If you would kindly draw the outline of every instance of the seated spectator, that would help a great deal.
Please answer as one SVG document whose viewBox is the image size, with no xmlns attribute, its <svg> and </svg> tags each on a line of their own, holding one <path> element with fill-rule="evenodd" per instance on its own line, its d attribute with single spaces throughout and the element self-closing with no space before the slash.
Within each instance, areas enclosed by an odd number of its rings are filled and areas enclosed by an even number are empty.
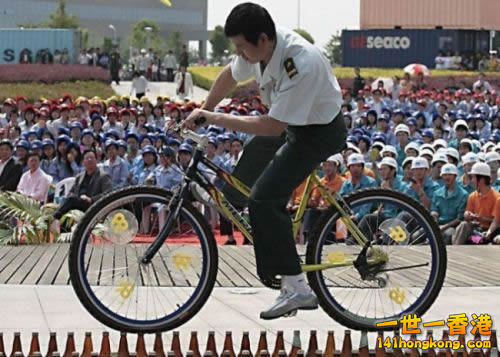
<svg viewBox="0 0 500 357">
<path fill-rule="evenodd" d="M 19 182 L 23 173 L 23 164 L 15 159 L 13 156 L 13 145 L 9 139 L 3 139 L 0 143 L 0 191 L 16 191 Z"/>
<path fill-rule="evenodd" d="M 451 240 L 455 232 L 457 226 L 462 222 L 465 208 L 467 202 L 468 194 L 461 186 L 457 184 L 456 180 L 458 173 L 456 166 L 452 164 L 447 164 L 441 167 L 441 175 L 444 182 L 444 186 L 438 189 L 433 196 L 431 206 L 431 215 L 438 221 L 445 244 L 451 244 Z"/>
<path fill-rule="evenodd" d="M 407 186 L 406 194 L 418 201 L 426 208 L 429 209 L 436 186 L 432 180 L 429 175 L 429 163 L 426 159 L 422 157 L 418 157 L 413 160 L 411 167 L 412 173 L 411 184 Z"/>
<path fill-rule="evenodd" d="M 475 92 L 477 88 L 482 87 L 483 90 L 486 91 L 490 91 L 493 89 L 490 83 L 486 80 L 486 76 L 484 72 L 480 72 L 478 80 L 473 84 L 473 89 Z"/>
<path fill-rule="evenodd" d="M 493 244 L 500 245 L 500 197 L 499 195 L 495 204 L 494 213 L 494 219 L 490 227 L 485 235 L 485 240 L 487 241 L 491 241 Z"/>
<path fill-rule="evenodd" d="M 104 194 L 108 192 L 113 188 L 111 178 L 105 171 L 97 167 L 97 156 L 95 151 L 91 150 L 86 150 L 83 155 L 83 162 L 85 170 L 76 177 L 76 181 L 65 200 L 60 204 L 54 215 L 55 220 L 51 223 L 51 232 L 60 233 L 60 220 L 62 216 L 71 210 L 75 209 L 85 211 Z"/>
<path fill-rule="evenodd" d="M 452 240 L 453 245 L 464 244 L 468 241 L 474 231 L 484 232 L 488 230 L 493 220 L 495 204 L 499 194 L 491 187 L 491 169 L 487 164 L 479 162 L 472 167 L 470 174 L 472 178 L 472 183 L 477 190 L 469 196 L 464 216 L 464 220 L 457 228 Z"/>
<path fill-rule="evenodd" d="M 40 168 L 40 157 L 38 153 L 31 151 L 28 155 L 28 166 L 29 170 L 23 174 L 17 187 L 17 191 L 38 201 L 43 202 L 47 201 L 49 186 L 52 181 L 52 177 L 44 172 Z"/>
<path fill-rule="evenodd" d="M 113 188 L 118 188 L 126 186 L 128 177 L 128 163 L 122 158 L 118 156 L 118 143 L 114 140 L 110 139 L 106 141 L 105 146 L 106 154 L 108 159 L 102 164 L 102 169 L 111 177 Z"/>
</svg>

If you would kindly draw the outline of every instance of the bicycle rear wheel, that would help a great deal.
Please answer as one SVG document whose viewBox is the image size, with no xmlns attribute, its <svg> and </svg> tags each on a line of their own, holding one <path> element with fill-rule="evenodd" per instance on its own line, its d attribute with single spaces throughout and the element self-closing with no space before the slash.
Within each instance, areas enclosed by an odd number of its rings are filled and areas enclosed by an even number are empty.
<svg viewBox="0 0 500 357">
<path fill-rule="evenodd" d="M 216 279 L 218 258 L 215 240 L 205 220 L 191 204 L 185 202 L 180 209 L 174 229 L 150 263 L 145 264 L 140 259 L 156 237 L 168 214 L 168 205 L 172 197 L 169 191 L 153 187 L 137 186 L 112 192 L 95 203 L 86 213 L 77 227 L 70 247 L 69 266 L 71 280 L 76 294 L 83 305 L 97 320 L 114 329 L 136 333 L 148 333 L 174 329 L 191 319 L 202 307 L 210 295 Z"/>
<path fill-rule="evenodd" d="M 389 190 L 377 189 L 357 191 L 344 199 L 359 218 L 358 227 L 372 243 L 365 256 L 368 261 L 376 257 L 384 257 L 384 262 L 378 266 L 361 265 L 360 269 L 352 265 L 307 273 L 311 286 L 317 295 L 321 306 L 331 317 L 349 328 L 361 330 L 384 330 L 394 329 L 399 326 L 377 327 L 377 323 L 392 320 L 398 320 L 404 315 L 411 313 L 421 315 L 425 313 L 436 299 L 443 284 L 446 272 L 446 251 L 439 228 L 427 210 L 419 203 L 401 193 Z M 307 264 L 344 263 L 356 260 L 362 252 L 362 248 L 350 235 L 343 241 L 335 241 L 336 222 L 340 219 L 340 214 L 334 208 L 328 208 L 319 220 L 308 244 L 306 258 Z M 373 270 L 367 274 L 362 272 L 363 267 Z"/>
</svg>

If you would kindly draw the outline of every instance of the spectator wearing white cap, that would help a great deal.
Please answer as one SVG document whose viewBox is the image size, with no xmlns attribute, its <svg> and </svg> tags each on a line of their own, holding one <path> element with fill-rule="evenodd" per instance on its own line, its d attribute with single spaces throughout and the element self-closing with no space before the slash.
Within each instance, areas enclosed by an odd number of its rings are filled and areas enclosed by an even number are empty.
<svg viewBox="0 0 500 357">
<path fill-rule="evenodd" d="M 397 161 L 399 166 L 401 166 L 403 162 L 406 157 L 405 150 L 409 142 L 410 130 L 408 126 L 404 124 L 400 124 L 395 127 L 394 133 L 395 132 L 397 142 L 396 146 L 397 154 Z"/>
<path fill-rule="evenodd" d="M 427 160 L 422 157 L 418 157 L 413 160 L 411 168 L 412 174 L 411 182 L 407 189 L 406 193 L 413 198 L 421 203 L 425 208 L 429 209 L 430 205 L 436 186 L 432 180 L 429 176 L 429 164 Z"/>
<path fill-rule="evenodd" d="M 420 148 L 419 150 L 420 145 L 416 142 L 410 142 L 405 148 L 405 158 L 410 157 L 415 157 L 419 156 Z"/>
<path fill-rule="evenodd" d="M 486 232 L 493 221 L 494 212 L 496 201 L 499 196 L 497 192 L 491 188 L 490 182 L 491 178 L 491 168 L 485 163 L 475 163 L 470 172 L 472 184 L 476 187 L 476 191 L 469 195 L 464 216 L 464 221 L 457 227 L 456 232 L 452 239 L 452 244 L 456 245 L 464 244 L 471 238 L 473 231 Z"/>
<path fill-rule="evenodd" d="M 412 161 L 414 160 L 414 157 L 408 157 L 403 161 L 402 165 L 403 173 L 402 181 L 406 184 L 410 184 L 411 182 L 412 175 L 411 172 Z"/>
<path fill-rule="evenodd" d="M 465 208 L 467 202 L 468 194 L 461 186 L 457 184 L 456 180 L 458 173 L 456 166 L 452 164 L 446 164 L 441 167 L 440 173 L 445 184 L 435 192 L 432 199 L 431 208 L 431 214 L 439 224 L 440 228 L 445 244 L 451 244 L 452 237 L 455 233 L 456 227 L 463 221 Z"/>
<path fill-rule="evenodd" d="M 364 158 L 359 149 L 355 146 L 351 144 L 351 147 L 348 142 L 347 146 L 349 147 L 343 152 L 344 163 L 345 162 L 349 162 L 348 158 L 350 157 L 352 153 L 357 153 L 359 154 Z M 374 172 L 370 168 L 366 167 L 366 161 L 364 161 L 364 172 L 363 170 L 364 175 L 368 176 L 374 179 L 376 178 L 376 176 Z M 379 155 L 379 150 L 381 151 L 382 150 L 384 145 L 379 142 L 376 142 L 375 145 L 376 146 L 377 158 Z M 346 179 L 350 179 L 351 177 L 351 173 L 347 166 L 346 165 L 344 174 L 343 175 Z M 380 144 L 382 146 L 377 146 Z"/>
<path fill-rule="evenodd" d="M 346 179 L 339 174 L 339 170 L 343 159 L 341 154 L 337 154 L 329 157 L 326 161 L 322 163 L 322 167 L 324 175 L 320 182 L 323 186 L 327 188 L 330 193 L 334 194 L 339 192 L 342 186 Z M 329 204 L 323 200 L 321 195 L 318 189 L 314 189 L 312 192 L 311 203 L 312 207 L 326 208 Z"/>
<path fill-rule="evenodd" d="M 339 192 L 343 184 L 346 179 L 339 174 L 339 170 L 343 159 L 340 153 L 329 157 L 322 165 L 321 164 L 324 175 L 320 182 L 331 194 L 335 194 Z M 308 205 L 310 208 L 305 212 L 303 226 L 303 234 L 306 238 L 308 233 L 313 228 L 315 223 L 321 214 L 321 209 L 325 209 L 329 206 L 328 202 L 324 200 L 320 192 L 317 188 L 314 188 L 311 194 L 311 198 Z"/>
<path fill-rule="evenodd" d="M 462 157 L 462 161 L 463 165 L 464 173 L 459 179 L 459 183 L 462 187 L 468 194 L 472 193 L 475 189 L 476 188 L 472 185 L 470 172 L 471 172 L 472 167 L 477 161 L 478 163 L 478 158 L 476 154 L 474 153 L 468 153 Z"/>
<path fill-rule="evenodd" d="M 473 151 L 474 146 L 471 139 L 465 138 L 460 142 L 460 144 L 458 150 L 461 157 L 462 157 L 468 153 Z"/>
<path fill-rule="evenodd" d="M 448 164 L 448 160 L 447 156 L 443 153 L 442 152 L 439 152 L 435 153 L 432 159 L 431 166 L 431 173 L 433 181 L 439 186 L 439 188 L 443 187 L 445 184 L 442 178 L 441 170 L 444 165 Z"/>
<path fill-rule="evenodd" d="M 453 149 L 458 149 L 459 145 L 461 142 L 466 136 L 469 130 L 468 123 L 464 120 L 461 119 L 456 121 L 453 127 L 455 134 L 455 138 L 450 141 L 448 145 L 448 147 L 455 148 Z"/>
<path fill-rule="evenodd" d="M 491 186 L 498 192 L 500 189 L 500 181 L 497 175 L 497 172 L 500 166 L 500 154 L 495 151 L 490 151 L 485 155 L 486 162 L 489 166 L 491 170 Z"/>
<path fill-rule="evenodd" d="M 357 153 L 349 155 L 347 162 L 347 167 L 350 174 L 350 178 L 346 180 L 343 184 L 339 193 L 343 196 L 347 195 L 355 191 L 366 188 L 370 188 L 377 187 L 377 183 L 376 180 L 364 174 L 365 164 L 364 159 L 362 155 Z M 353 218 L 359 221 L 359 220 L 363 215 L 363 213 L 369 213 L 358 211 Z"/>
</svg>

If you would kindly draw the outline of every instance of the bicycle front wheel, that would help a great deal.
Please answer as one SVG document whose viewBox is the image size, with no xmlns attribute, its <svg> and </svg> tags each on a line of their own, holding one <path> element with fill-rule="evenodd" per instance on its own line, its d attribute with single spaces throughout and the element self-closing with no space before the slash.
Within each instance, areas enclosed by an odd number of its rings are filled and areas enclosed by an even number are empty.
<svg viewBox="0 0 500 357">
<path fill-rule="evenodd" d="M 146 250 L 153 242 L 169 214 L 170 192 L 159 188 L 144 186 L 136 186 L 112 192 L 99 200 L 87 211 L 76 228 L 70 248 L 69 263 L 70 276 L 75 293 L 83 305 L 97 320 L 114 329 L 135 333 L 149 333 L 174 329 L 191 319 L 202 307 L 212 291 L 216 278 L 218 262 L 216 243 L 210 228 L 199 212 L 191 204 L 184 202 L 178 214 L 173 230 L 149 263 L 143 263 L 142 258 Z"/>
<path fill-rule="evenodd" d="M 327 209 L 318 222 L 307 248 L 306 264 L 338 264 L 338 267 L 308 273 L 308 279 L 319 300 L 322 307 L 332 318 L 351 329 L 370 330 L 394 329 L 399 326 L 378 327 L 377 323 L 398 320 L 404 315 L 411 313 L 421 315 L 425 313 L 436 299 L 443 284 L 446 272 L 446 251 L 439 228 L 429 212 L 419 203 L 404 194 L 390 190 L 378 189 L 369 189 L 354 193 L 344 198 L 358 219 L 357 226 L 371 243 L 365 254 L 361 253 L 363 248 L 349 233 L 342 241 L 336 237 L 338 226 L 343 224 L 340 220 L 340 214 L 333 208 Z M 348 263 L 356 261 L 356 266 Z"/>
</svg>

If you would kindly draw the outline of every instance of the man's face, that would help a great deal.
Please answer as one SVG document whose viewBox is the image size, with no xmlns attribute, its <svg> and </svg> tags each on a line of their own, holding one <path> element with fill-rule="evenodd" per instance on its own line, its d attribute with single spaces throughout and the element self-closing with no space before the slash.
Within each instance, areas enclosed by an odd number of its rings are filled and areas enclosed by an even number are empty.
<svg viewBox="0 0 500 357">
<path fill-rule="evenodd" d="M 404 132 L 398 132 L 397 137 L 398 142 L 403 145 L 408 143 L 408 134 Z"/>
<path fill-rule="evenodd" d="M 9 159 L 11 157 L 12 153 L 12 152 L 11 148 L 7 145 L 1 145 L 0 148 L 0 160 L 4 161 Z"/>
<path fill-rule="evenodd" d="M 181 164 L 181 165 L 186 166 L 190 161 L 192 156 L 190 153 L 182 151 L 183 152 L 179 152 L 179 160 Z"/>
<path fill-rule="evenodd" d="M 152 165 L 153 164 L 155 159 L 155 155 L 151 153 L 147 153 L 143 155 L 143 157 L 144 163 L 148 166 Z"/>
<path fill-rule="evenodd" d="M 468 163 L 463 165 L 464 169 L 464 172 L 467 174 L 469 174 L 475 162 L 470 162 L 472 163 Z"/>
<path fill-rule="evenodd" d="M 499 167 L 499 161 L 492 161 L 487 164 L 490 166 L 490 167 L 492 175 L 496 175 L 497 171 Z"/>
<path fill-rule="evenodd" d="M 352 164 L 349 168 L 350 174 L 351 172 L 352 177 L 358 178 L 362 176 L 361 175 L 363 171 L 363 166 L 360 164 Z"/>
<path fill-rule="evenodd" d="M 412 169 L 413 177 L 417 180 L 423 180 L 425 177 L 427 173 L 427 169 L 423 168 L 419 168 L 421 169 Z"/>
<path fill-rule="evenodd" d="M 107 148 L 106 152 L 108 156 L 108 158 L 116 158 L 117 154 L 117 147 L 116 149 L 115 145 L 112 145 Z"/>
<path fill-rule="evenodd" d="M 83 162 L 85 170 L 88 172 L 92 172 L 96 170 L 97 166 L 97 160 L 94 152 L 88 152 L 84 155 L 83 160 Z"/>
<path fill-rule="evenodd" d="M 331 161 L 325 161 L 327 162 L 323 162 L 322 166 L 324 173 L 326 176 L 330 176 L 334 174 L 335 173 L 337 168 L 335 163 Z"/>
<path fill-rule="evenodd" d="M 39 157 L 35 156 L 31 156 L 28 160 L 28 165 L 29 169 L 33 172 L 37 170 L 38 169 L 40 165 L 40 161 Z"/>
<path fill-rule="evenodd" d="M 393 175 L 393 168 L 387 165 L 382 165 L 380 169 L 382 177 L 384 180 L 388 180 L 392 179 Z"/>
<path fill-rule="evenodd" d="M 160 160 L 161 164 L 165 167 L 168 167 L 171 163 L 171 157 L 168 155 L 163 154 L 160 156 Z"/>
<path fill-rule="evenodd" d="M 246 40 L 243 35 L 240 35 L 232 37 L 230 39 L 234 46 L 236 50 L 237 55 L 242 57 L 250 63 L 254 64 L 258 63 L 263 60 L 265 53 L 266 44 L 270 41 L 265 34 L 261 34 L 259 38 L 256 46 Z"/>
<path fill-rule="evenodd" d="M 233 141 L 231 144 L 231 151 L 234 156 L 236 156 L 240 153 L 242 148 L 242 144 L 238 141 Z"/>
<path fill-rule="evenodd" d="M 456 178 L 456 176 L 452 174 L 446 174 L 441 176 L 446 186 L 448 187 L 454 183 Z"/>
<path fill-rule="evenodd" d="M 132 151 L 136 151 L 138 148 L 138 144 L 137 140 L 134 139 L 136 138 L 131 137 L 127 140 L 128 148 Z"/>
</svg>

